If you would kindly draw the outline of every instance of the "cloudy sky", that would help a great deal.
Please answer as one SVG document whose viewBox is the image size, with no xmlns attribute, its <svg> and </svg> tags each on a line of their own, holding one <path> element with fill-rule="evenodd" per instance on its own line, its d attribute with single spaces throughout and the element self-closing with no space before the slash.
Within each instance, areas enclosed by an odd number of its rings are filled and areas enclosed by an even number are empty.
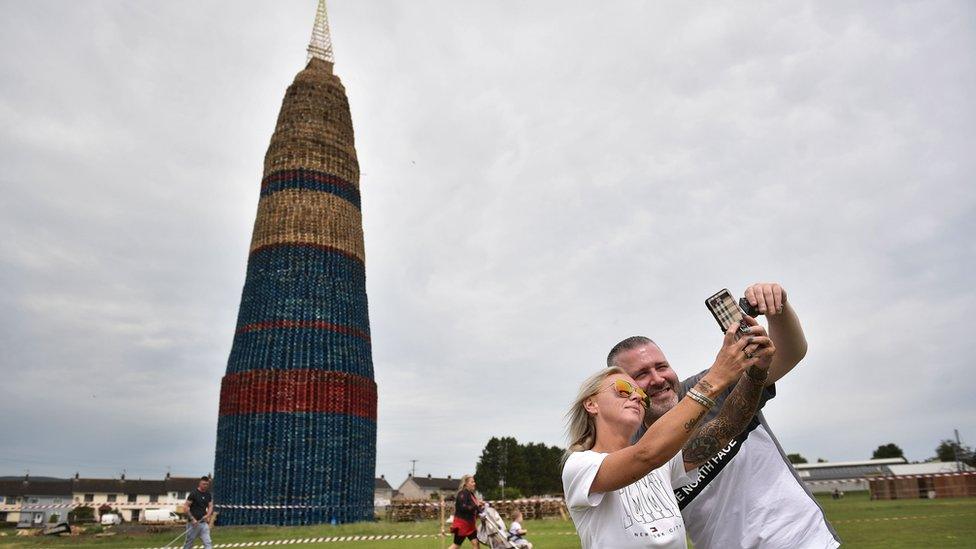
<svg viewBox="0 0 976 549">
<path fill-rule="evenodd" d="M 957 427 L 965 444 L 976 445 L 976 406 L 972 349 L 976 216 L 976 9 L 971 2 L 776 2 L 741 5 L 628 2 L 497 2 L 332 0 L 330 6 L 337 70 L 349 94 L 360 159 L 374 361 L 379 392 L 378 472 L 398 485 L 416 458 L 418 474 L 457 475 L 471 471 L 490 436 L 563 445 L 563 414 L 581 379 L 600 367 L 611 344 L 639 332 L 659 341 L 680 375 L 710 366 L 722 339 L 702 300 L 724 286 L 739 294 L 752 281 L 780 281 L 803 321 L 810 344 L 809 356 L 779 386 L 766 415 L 787 451 L 834 461 L 869 458 L 878 445 L 894 441 L 912 461 L 926 459 Z M 195 475 L 212 471 L 219 390 L 233 336 L 265 153 L 285 89 L 303 65 L 316 2 L 3 2 L 0 29 L 0 474 L 115 476 Z"/>
</svg>

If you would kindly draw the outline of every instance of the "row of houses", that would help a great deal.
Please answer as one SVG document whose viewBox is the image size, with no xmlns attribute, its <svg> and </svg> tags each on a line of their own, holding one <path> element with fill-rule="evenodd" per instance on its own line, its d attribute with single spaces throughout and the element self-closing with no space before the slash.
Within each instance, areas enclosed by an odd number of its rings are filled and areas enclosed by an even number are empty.
<svg viewBox="0 0 976 549">
<path fill-rule="evenodd" d="M 152 508 L 173 508 L 183 504 L 191 490 L 197 486 L 200 477 L 173 477 L 168 474 L 161 480 L 126 479 L 124 475 L 117 479 L 101 479 L 81 478 L 77 475 L 72 479 L 17 477 L 0 477 L 0 522 L 16 522 L 19 527 L 36 527 L 66 519 L 69 512 L 75 507 L 86 506 L 93 508 L 97 517 L 100 509 L 109 509 L 120 514 L 126 521 L 139 521 L 145 510 Z"/>
<path fill-rule="evenodd" d="M 199 477 L 175 477 L 168 474 L 161 480 L 127 479 L 124 475 L 116 479 L 102 479 L 82 478 L 77 473 L 73 479 L 43 477 L 0 477 L 0 522 L 16 523 L 18 527 L 37 527 L 64 520 L 73 508 L 84 506 L 91 507 L 97 517 L 101 509 L 119 513 L 125 521 L 138 522 L 145 514 L 145 509 L 163 508 L 181 511 L 188 494 L 198 485 Z M 393 489 L 384 476 L 374 479 L 374 504 L 379 510 L 386 507 L 396 500 L 424 500 L 453 497 L 459 486 L 459 480 L 450 478 L 409 476 L 397 489 Z"/>
<path fill-rule="evenodd" d="M 378 509 L 388 506 L 395 502 L 401 501 L 438 500 L 442 498 L 452 501 L 460 486 L 460 478 L 453 478 L 450 474 L 446 477 L 434 477 L 429 474 L 425 477 L 409 475 L 395 490 L 386 480 L 384 476 L 376 479 L 374 498 L 374 506 Z"/>
</svg>

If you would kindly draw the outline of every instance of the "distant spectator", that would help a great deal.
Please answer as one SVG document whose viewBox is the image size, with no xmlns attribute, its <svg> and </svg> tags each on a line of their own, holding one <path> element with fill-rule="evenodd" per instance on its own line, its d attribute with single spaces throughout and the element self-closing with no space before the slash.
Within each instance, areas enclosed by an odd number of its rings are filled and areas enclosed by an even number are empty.
<svg viewBox="0 0 976 549">
<path fill-rule="evenodd" d="M 533 545 L 524 537 L 527 533 L 527 531 L 522 525 L 523 515 L 521 511 L 516 510 L 509 527 L 509 540 L 515 547 L 519 548 L 532 549 Z"/>
<path fill-rule="evenodd" d="M 211 480 L 206 476 L 202 476 L 197 487 L 187 496 L 186 507 L 189 517 L 189 521 L 187 525 L 186 540 L 183 549 L 191 549 L 199 536 L 204 545 L 205 549 L 212 549 L 213 545 L 210 534 L 209 521 L 212 517 L 214 504 L 212 495 L 209 489 Z"/>
<path fill-rule="evenodd" d="M 458 549 L 465 539 L 471 540 L 471 545 L 476 549 L 480 548 L 477 536 L 477 529 L 475 519 L 478 512 L 483 508 L 483 504 L 475 494 L 476 483 L 473 475 L 464 475 L 461 479 L 455 502 L 455 510 L 451 530 L 454 536 L 450 549 Z"/>
</svg>

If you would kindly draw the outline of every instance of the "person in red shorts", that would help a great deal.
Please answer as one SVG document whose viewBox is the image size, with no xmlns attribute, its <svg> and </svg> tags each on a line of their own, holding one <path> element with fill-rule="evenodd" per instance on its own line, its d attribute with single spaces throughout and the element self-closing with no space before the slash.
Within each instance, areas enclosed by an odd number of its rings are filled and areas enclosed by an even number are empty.
<svg viewBox="0 0 976 549">
<path fill-rule="evenodd" d="M 450 549 L 458 549 L 466 538 L 470 540 L 473 547 L 477 549 L 480 545 L 477 538 L 476 515 L 482 510 L 484 505 L 475 494 L 476 485 L 475 478 L 471 475 L 464 475 L 461 479 L 459 489 L 456 496 L 454 517 L 451 528 L 454 538 Z"/>
</svg>

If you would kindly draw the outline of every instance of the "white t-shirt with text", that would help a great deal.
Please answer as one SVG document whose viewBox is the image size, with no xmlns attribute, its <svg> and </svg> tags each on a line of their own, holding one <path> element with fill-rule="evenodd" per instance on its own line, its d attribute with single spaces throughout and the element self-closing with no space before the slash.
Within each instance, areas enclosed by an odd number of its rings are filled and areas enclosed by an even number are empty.
<svg viewBox="0 0 976 549">
<path fill-rule="evenodd" d="M 611 492 L 590 494 L 590 488 L 599 468 L 608 454 L 590 450 L 571 454 L 563 467 L 562 478 L 566 502 L 580 538 L 583 548 L 616 549 L 651 548 L 686 549 L 686 534 L 683 520 L 673 490 L 698 480 L 698 469 L 685 473 L 681 452 L 667 463 L 627 487 Z"/>
</svg>

